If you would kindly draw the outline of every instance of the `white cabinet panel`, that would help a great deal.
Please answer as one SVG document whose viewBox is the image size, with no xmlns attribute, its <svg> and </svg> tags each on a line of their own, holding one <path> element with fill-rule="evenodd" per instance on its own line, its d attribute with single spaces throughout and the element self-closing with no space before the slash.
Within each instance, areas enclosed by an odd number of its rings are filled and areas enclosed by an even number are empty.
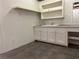
<svg viewBox="0 0 79 59">
<path fill-rule="evenodd" d="M 65 30 L 61 28 L 62 29 L 57 29 L 56 32 L 56 44 L 65 45 L 67 46 L 67 34 L 66 30 Z"/>
<path fill-rule="evenodd" d="M 41 31 L 41 41 L 45 41 L 46 43 L 47 40 L 48 32 L 47 28 L 42 28 Z"/>
<path fill-rule="evenodd" d="M 48 42 L 53 43 L 55 43 L 55 29 L 53 28 L 49 28 L 48 31 Z"/>
<path fill-rule="evenodd" d="M 35 40 L 40 40 L 41 38 L 41 29 L 39 28 L 35 28 L 34 33 Z"/>
<path fill-rule="evenodd" d="M 47 42 L 60 45 L 67 46 L 68 46 L 68 40 L 67 33 L 67 29 L 61 28 L 47 28 L 37 27 L 39 28 L 35 28 L 35 39 L 40 41 Z"/>
</svg>

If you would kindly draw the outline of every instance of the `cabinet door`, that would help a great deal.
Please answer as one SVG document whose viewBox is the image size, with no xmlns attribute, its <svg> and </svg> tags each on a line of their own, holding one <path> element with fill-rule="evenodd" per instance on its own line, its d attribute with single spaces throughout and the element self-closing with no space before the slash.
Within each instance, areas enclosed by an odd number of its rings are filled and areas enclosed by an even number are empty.
<svg viewBox="0 0 79 59">
<path fill-rule="evenodd" d="M 61 28 L 62 29 L 57 29 L 56 32 L 56 44 L 65 45 L 67 46 L 68 45 L 67 42 L 67 34 L 66 30 L 65 30 Z"/>
<path fill-rule="evenodd" d="M 42 28 L 41 31 L 41 41 L 47 42 L 47 35 L 48 37 L 47 33 L 48 35 L 47 31 L 48 32 L 47 28 Z"/>
<path fill-rule="evenodd" d="M 49 28 L 48 31 L 48 42 L 53 43 L 55 43 L 55 29 L 53 28 Z"/>
<path fill-rule="evenodd" d="M 35 28 L 35 32 L 34 30 L 35 35 L 34 33 L 35 40 L 40 40 L 41 38 L 41 29 L 39 28 Z"/>
</svg>

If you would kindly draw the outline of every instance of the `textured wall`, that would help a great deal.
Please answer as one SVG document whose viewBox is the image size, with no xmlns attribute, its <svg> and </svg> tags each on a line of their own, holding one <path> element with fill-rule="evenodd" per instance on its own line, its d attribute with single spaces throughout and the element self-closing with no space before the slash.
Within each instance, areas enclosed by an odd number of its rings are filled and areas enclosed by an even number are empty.
<svg viewBox="0 0 79 59">
<path fill-rule="evenodd" d="M 32 41 L 33 41 L 33 26 L 37 24 L 38 24 L 39 17 L 37 13 L 25 10 L 19 9 L 13 9 L 13 8 L 18 6 L 22 8 L 23 6 L 24 9 L 28 9 L 29 7 L 30 10 L 34 10 L 34 11 L 38 10 L 37 6 L 39 5 L 35 4 L 36 3 L 38 2 L 35 0 L 28 0 L 30 1 L 22 0 L 0 0 L 0 53 L 3 53 L 18 47 L 28 43 Z"/>
<path fill-rule="evenodd" d="M 1 29 L 2 29 L 1 33 L 2 31 L 2 36 L 0 36 L 4 38 L 0 39 L 0 43 L 1 41 L 0 46 L 0 53 L 2 53 L 13 49 L 28 43 L 33 41 L 33 26 L 40 23 L 38 21 L 39 19 L 38 14 L 34 12 L 32 12 L 25 10 L 18 9 L 14 9 L 12 10 L 6 15 L 1 24 Z"/>
</svg>

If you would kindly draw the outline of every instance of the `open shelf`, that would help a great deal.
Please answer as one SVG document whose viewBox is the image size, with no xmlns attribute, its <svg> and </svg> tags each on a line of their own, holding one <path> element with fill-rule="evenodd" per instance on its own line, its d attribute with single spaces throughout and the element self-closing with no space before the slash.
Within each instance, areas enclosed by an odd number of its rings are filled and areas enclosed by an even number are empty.
<svg viewBox="0 0 79 59">
<path fill-rule="evenodd" d="M 79 37 L 70 37 L 68 38 L 73 40 L 76 39 L 74 40 L 79 40 Z"/>
<path fill-rule="evenodd" d="M 74 40 L 70 39 L 69 42 L 71 44 L 79 45 L 79 40 Z"/>
<path fill-rule="evenodd" d="M 45 9 L 41 12 L 48 12 L 55 11 L 62 10 L 64 8 L 61 6 L 56 7 L 47 9 Z"/>
<path fill-rule="evenodd" d="M 43 19 L 47 19 L 60 18 L 64 18 L 62 12 L 62 10 L 58 10 L 54 11 L 46 12 L 41 13 L 42 20 Z"/>
<path fill-rule="evenodd" d="M 79 34 L 78 36 L 79 32 L 68 32 L 68 39 L 69 43 L 79 45 Z"/>
<path fill-rule="evenodd" d="M 75 4 L 77 5 L 74 5 L 74 7 L 78 6 L 79 8 L 79 4 Z"/>
<path fill-rule="evenodd" d="M 45 5 L 42 5 L 42 8 L 45 9 L 54 8 L 55 7 L 62 6 L 62 2 L 56 2 L 58 3 L 53 3 Z"/>
<path fill-rule="evenodd" d="M 75 2 L 74 4 L 73 2 L 73 8 L 75 9 L 79 9 L 79 2 Z"/>
<path fill-rule="evenodd" d="M 47 2 L 42 4 L 42 5 L 46 5 L 55 3 L 62 2 L 62 0 L 56 0 L 52 2 L 52 1 Z"/>
<path fill-rule="evenodd" d="M 63 11 L 63 7 L 64 3 L 63 5 L 63 0 L 54 0 L 56 1 L 52 0 L 47 1 L 49 2 L 45 2 L 40 5 L 41 10 L 40 8 L 41 12 L 41 19 L 47 19 L 60 18 L 64 18 Z"/>
<path fill-rule="evenodd" d="M 42 17 L 43 20 L 46 19 L 44 20 L 49 19 L 59 19 L 60 17 L 60 19 L 65 17 L 61 16 L 58 16 L 56 17 Z"/>
</svg>

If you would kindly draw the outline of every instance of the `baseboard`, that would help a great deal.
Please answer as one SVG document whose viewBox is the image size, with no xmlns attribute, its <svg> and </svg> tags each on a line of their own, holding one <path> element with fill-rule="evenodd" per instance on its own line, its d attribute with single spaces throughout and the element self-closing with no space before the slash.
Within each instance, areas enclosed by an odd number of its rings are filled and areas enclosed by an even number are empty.
<svg viewBox="0 0 79 59">
<path fill-rule="evenodd" d="M 35 40 L 35 42 L 40 42 L 53 45 L 65 47 L 69 47 L 68 46 L 62 45 L 51 43 L 38 40 Z"/>
</svg>

